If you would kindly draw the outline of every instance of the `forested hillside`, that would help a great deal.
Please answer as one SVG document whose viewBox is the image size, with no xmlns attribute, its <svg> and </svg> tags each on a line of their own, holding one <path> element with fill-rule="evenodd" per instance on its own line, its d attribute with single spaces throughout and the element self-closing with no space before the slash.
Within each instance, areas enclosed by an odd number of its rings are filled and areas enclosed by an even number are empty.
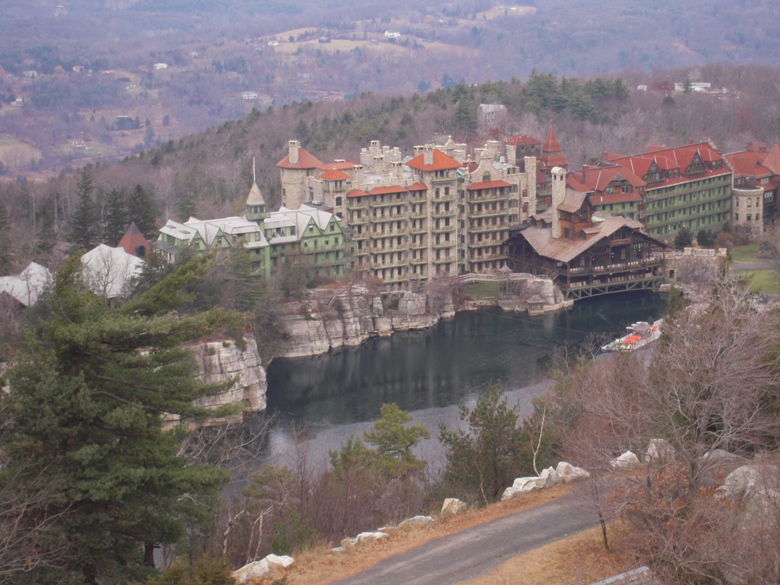
<svg viewBox="0 0 780 585">
<path fill-rule="evenodd" d="M 285 156 L 288 139 L 299 139 L 304 147 L 324 162 L 337 158 L 358 161 L 360 150 L 375 139 L 411 154 L 414 145 L 429 142 L 434 135 L 449 136 L 479 148 L 488 138 L 501 140 L 518 132 L 543 137 L 552 124 L 573 169 L 599 158 L 602 152 L 637 153 L 654 144 L 678 145 L 693 140 L 711 139 L 723 153 L 743 148 L 748 141 L 780 141 L 780 107 L 771 97 L 780 79 L 780 69 L 757 66 L 705 66 L 697 69 L 656 72 L 660 80 L 695 77 L 709 80 L 716 87 L 740 87 L 726 95 L 631 90 L 637 80 L 601 77 L 585 81 L 534 73 L 527 82 L 490 82 L 477 86 L 462 85 L 409 96 L 361 95 L 347 102 L 301 102 L 263 112 L 255 110 L 243 119 L 228 122 L 188 137 L 168 141 L 117 163 L 99 163 L 93 171 L 98 209 L 104 222 L 109 193 L 114 189 L 124 198 L 139 185 L 155 199 L 154 213 L 159 225 L 167 218 L 186 219 L 191 215 L 205 218 L 241 212 L 252 178 L 252 161 L 256 160 L 258 186 L 272 207 L 279 204 L 279 174 L 275 164 Z M 76 205 L 77 175 L 65 173 L 46 182 L 8 181 L 0 183 L 0 197 L 7 204 L 17 267 L 32 257 L 36 234 L 44 223 L 43 213 L 52 215 L 61 238 L 67 231 L 69 217 Z M 478 127 L 477 106 L 481 103 L 499 103 L 507 106 L 507 119 L 496 127 Z"/>
<path fill-rule="evenodd" d="M 345 0 L 298 2 L 228 0 L 218 3 L 193 0 L 158 2 L 143 0 L 78 0 L 61 4 L 7 0 L 0 17 L 0 173 L 38 178 L 98 160 L 113 160 L 246 115 L 254 108 L 261 111 L 298 101 L 343 100 L 368 92 L 408 96 L 433 89 L 515 78 L 525 81 L 534 68 L 568 77 L 620 72 L 646 86 L 659 81 L 658 68 L 703 66 L 708 63 L 771 63 L 780 51 L 780 29 L 771 2 L 693 1 L 682 4 L 668 0 L 642 4 L 629 0 L 580 2 L 573 0 L 549 0 L 518 5 L 497 5 L 481 0 L 429 5 L 406 1 L 391 3 Z"/>
</svg>

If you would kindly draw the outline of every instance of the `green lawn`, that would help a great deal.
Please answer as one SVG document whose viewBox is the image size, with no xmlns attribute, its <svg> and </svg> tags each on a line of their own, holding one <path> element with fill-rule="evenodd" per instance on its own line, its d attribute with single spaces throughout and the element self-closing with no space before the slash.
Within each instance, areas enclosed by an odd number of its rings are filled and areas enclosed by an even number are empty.
<svg viewBox="0 0 780 585">
<path fill-rule="evenodd" d="M 730 251 L 731 257 L 733 261 L 747 261 L 747 262 L 756 260 L 756 255 L 758 251 L 758 244 L 752 244 L 750 245 L 734 248 Z"/>
<path fill-rule="evenodd" d="M 496 282 L 477 282 L 466 285 L 465 289 L 468 295 L 473 299 L 492 299 L 496 298 L 500 290 L 500 283 Z"/>
<path fill-rule="evenodd" d="M 776 271 L 769 269 L 758 270 L 739 273 L 741 276 L 750 282 L 750 292 L 761 293 L 761 292 L 770 293 L 780 292 L 780 284 L 778 281 L 778 276 Z"/>
</svg>

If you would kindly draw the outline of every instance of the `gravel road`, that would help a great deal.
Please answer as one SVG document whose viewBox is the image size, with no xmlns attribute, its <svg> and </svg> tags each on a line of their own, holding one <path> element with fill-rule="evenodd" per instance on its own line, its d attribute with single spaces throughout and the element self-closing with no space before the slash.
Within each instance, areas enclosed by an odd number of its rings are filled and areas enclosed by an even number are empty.
<svg viewBox="0 0 780 585">
<path fill-rule="evenodd" d="M 597 525 L 598 521 L 595 512 L 586 509 L 581 500 L 570 497 L 565 497 L 541 506 L 512 515 L 435 540 L 407 552 L 387 559 L 349 579 L 338 581 L 333 585 L 452 585 L 485 573 L 509 558 Z"/>
</svg>

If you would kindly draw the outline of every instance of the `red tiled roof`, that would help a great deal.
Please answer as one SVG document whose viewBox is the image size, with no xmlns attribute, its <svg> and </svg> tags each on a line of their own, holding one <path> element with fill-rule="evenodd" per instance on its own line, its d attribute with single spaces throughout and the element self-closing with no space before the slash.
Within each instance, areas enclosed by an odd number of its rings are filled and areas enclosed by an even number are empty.
<svg viewBox="0 0 780 585">
<path fill-rule="evenodd" d="M 496 188 L 500 188 L 511 187 L 510 183 L 500 180 L 494 180 L 492 181 L 488 181 L 478 182 L 471 184 L 468 188 L 469 191 L 476 190 L 480 190 Z"/>
<path fill-rule="evenodd" d="M 723 160 L 722 156 L 707 142 L 673 148 L 667 148 L 637 155 L 613 159 L 609 162 L 629 168 L 637 177 L 644 177 L 653 161 L 663 170 L 679 169 L 681 173 L 680 177 L 673 179 L 665 179 L 664 184 L 669 185 L 683 182 L 690 180 L 683 174 L 697 154 L 705 162 L 713 162 Z M 715 176 L 727 174 L 731 171 L 726 165 L 721 169 L 707 169 L 703 176 Z"/>
<path fill-rule="evenodd" d="M 351 178 L 347 174 L 339 170 L 329 170 L 320 175 L 320 178 L 326 180 L 342 180 Z"/>
<path fill-rule="evenodd" d="M 534 146 L 542 144 L 539 140 L 529 135 L 520 134 L 507 139 L 506 143 L 510 145 L 519 146 Z"/>
<path fill-rule="evenodd" d="M 749 177 L 760 178 L 772 176 L 773 174 L 771 170 L 762 164 L 762 159 L 766 158 L 766 153 L 755 151 L 745 151 L 726 155 L 727 159 L 733 168 L 735 177 Z"/>
<path fill-rule="evenodd" d="M 347 197 L 349 198 L 360 197 L 368 195 L 369 194 L 360 189 L 353 189 L 347 193 Z"/>
<path fill-rule="evenodd" d="M 368 194 L 373 195 L 389 194 L 404 193 L 408 191 L 407 189 L 401 186 L 388 186 L 384 187 L 378 187 L 371 190 Z"/>
<path fill-rule="evenodd" d="M 581 192 L 590 192 L 591 190 L 586 185 L 581 182 L 581 178 L 578 173 L 570 172 L 572 173 L 567 173 L 566 180 L 566 185 L 576 191 Z"/>
<path fill-rule="evenodd" d="M 319 167 L 323 164 L 319 160 L 303 148 L 299 146 L 298 151 L 298 164 L 293 164 L 289 162 L 289 154 L 277 163 L 277 167 L 292 169 L 314 169 Z"/>
<path fill-rule="evenodd" d="M 536 176 L 536 182 L 539 184 L 547 183 L 551 182 L 551 177 L 539 171 L 537 171 Z"/>
<path fill-rule="evenodd" d="M 139 248 L 143 248 L 142 256 L 147 256 L 150 249 L 150 244 L 142 234 L 133 221 L 117 246 L 124 249 L 126 253 L 134 256 L 138 256 Z"/>
<path fill-rule="evenodd" d="M 601 156 L 601 162 L 609 162 L 615 159 L 624 158 L 626 157 L 626 155 L 615 153 L 603 152 Z"/>
<path fill-rule="evenodd" d="M 780 144 L 775 143 L 770 149 L 766 157 L 763 161 L 763 165 L 770 169 L 774 174 L 780 175 Z"/>
<path fill-rule="evenodd" d="M 414 184 L 407 189 L 410 191 L 426 191 L 428 186 L 423 183 L 416 183 Z"/>
<path fill-rule="evenodd" d="M 551 155 L 542 155 L 540 158 L 541 162 L 546 166 L 551 168 L 557 166 L 564 167 L 569 165 L 568 161 L 563 154 L 553 154 Z"/>
<path fill-rule="evenodd" d="M 437 149 L 433 149 L 432 152 L 433 156 L 432 159 L 433 161 L 431 165 L 424 165 L 424 159 L 425 153 L 421 153 L 410 160 L 405 164 L 412 168 L 425 171 L 432 171 L 454 169 L 460 168 L 462 166 L 459 162 Z"/>
<path fill-rule="evenodd" d="M 562 149 L 556 137 L 551 125 L 548 134 L 542 146 L 542 153 L 561 153 Z"/>
</svg>

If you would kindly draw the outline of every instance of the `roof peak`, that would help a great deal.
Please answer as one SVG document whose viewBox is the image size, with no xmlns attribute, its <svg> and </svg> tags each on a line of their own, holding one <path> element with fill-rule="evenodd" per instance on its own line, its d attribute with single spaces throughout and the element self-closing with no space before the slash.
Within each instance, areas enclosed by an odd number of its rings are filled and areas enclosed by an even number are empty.
<svg viewBox="0 0 780 585">
<path fill-rule="evenodd" d="M 545 153 L 554 154 L 561 153 L 562 151 L 559 141 L 558 141 L 554 132 L 553 126 L 551 125 L 548 132 L 547 136 L 543 144 L 542 148 L 542 152 Z"/>
</svg>

